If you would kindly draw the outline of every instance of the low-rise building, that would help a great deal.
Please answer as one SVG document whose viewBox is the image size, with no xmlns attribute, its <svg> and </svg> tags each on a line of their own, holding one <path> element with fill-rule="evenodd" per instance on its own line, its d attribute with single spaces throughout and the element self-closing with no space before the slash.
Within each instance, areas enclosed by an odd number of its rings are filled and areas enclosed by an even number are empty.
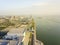
<svg viewBox="0 0 60 45">
<path fill-rule="evenodd" d="M 28 45 L 29 41 L 30 34 L 27 30 L 25 25 L 25 27 L 23 26 L 19 27 L 21 28 L 14 28 L 10 29 L 8 33 L 4 36 L 2 42 L 0 42 L 1 45 L 4 45 L 2 44 L 7 45 Z M 5 40 L 5 41 L 4 42 L 4 40 Z M 6 41 L 7 41 L 7 42 L 6 43 Z"/>
</svg>

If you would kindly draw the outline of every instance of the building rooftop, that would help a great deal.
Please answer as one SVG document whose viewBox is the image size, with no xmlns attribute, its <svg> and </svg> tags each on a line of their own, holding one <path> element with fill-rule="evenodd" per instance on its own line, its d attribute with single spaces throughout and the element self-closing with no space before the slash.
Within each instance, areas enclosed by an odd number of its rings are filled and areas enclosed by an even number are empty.
<svg viewBox="0 0 60 45">
<path fill-rule="evenodd" d="M 13 29 L 9 30 L 10 31 L 6 34 L 9 35 L 14 35 L 23 36 L 24 32 L 25 32 L 25 28 L 18 28 L 20 29 L 16 28 L 11 28 Z"/>
<path fill-rule="evenodd" d="M 18 45 L 19 44 L 20 45 L 23 39 L 23 36 L 21 36 L 17 39 L 19 40 L 6 40 L 8 39 L 4 40 L 6 39 L 0 40 L 0 45 Z"/>
<path fill-rule="evenodd" d="M 0 45 L 6 45 L 10 42 L 8 40 L 0 40 Z"/>
</svg>

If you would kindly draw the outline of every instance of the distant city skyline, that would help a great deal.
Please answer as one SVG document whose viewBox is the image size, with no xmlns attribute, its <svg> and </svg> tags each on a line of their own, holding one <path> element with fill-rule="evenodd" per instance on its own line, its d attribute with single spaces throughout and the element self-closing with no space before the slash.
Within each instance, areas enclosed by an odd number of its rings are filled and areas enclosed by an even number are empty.
<svg viewBox="0 0 60 45">
<path fill-rule="evenodd" d="M 60 15 L 60 0 L 0 0 L 0 15 Z"/>
</svg>

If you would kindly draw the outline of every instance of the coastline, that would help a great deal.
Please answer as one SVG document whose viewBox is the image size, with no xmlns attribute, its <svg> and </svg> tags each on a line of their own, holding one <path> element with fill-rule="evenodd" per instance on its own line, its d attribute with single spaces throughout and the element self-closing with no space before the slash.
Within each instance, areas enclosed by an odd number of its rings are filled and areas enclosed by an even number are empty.
<svg viewBox="0 0 60 45">
<path fill-rule="evenodd" d="M 42 42 L 38 40 L 36 40 L 36 45 L 44 45 L 43 42 Z"/>
</svg>

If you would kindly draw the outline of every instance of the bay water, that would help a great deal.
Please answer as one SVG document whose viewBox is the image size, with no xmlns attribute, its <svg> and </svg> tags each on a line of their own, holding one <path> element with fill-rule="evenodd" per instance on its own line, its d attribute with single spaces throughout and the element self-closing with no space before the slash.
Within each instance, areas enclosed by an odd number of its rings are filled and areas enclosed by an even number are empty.
<svg viewBox="0 0 60 45">
<path fill-rule="evenodd" d="M 37 27 L 36 32 L 37 32 L 36 35 L 38 36 L 36 36 L 38 40 L 42 41 L 44 44 L 45 45 L 60 45 L 60 18 L 58 17 L 35 17 L 36 25 L 36 29 Z"/>
</svg>

